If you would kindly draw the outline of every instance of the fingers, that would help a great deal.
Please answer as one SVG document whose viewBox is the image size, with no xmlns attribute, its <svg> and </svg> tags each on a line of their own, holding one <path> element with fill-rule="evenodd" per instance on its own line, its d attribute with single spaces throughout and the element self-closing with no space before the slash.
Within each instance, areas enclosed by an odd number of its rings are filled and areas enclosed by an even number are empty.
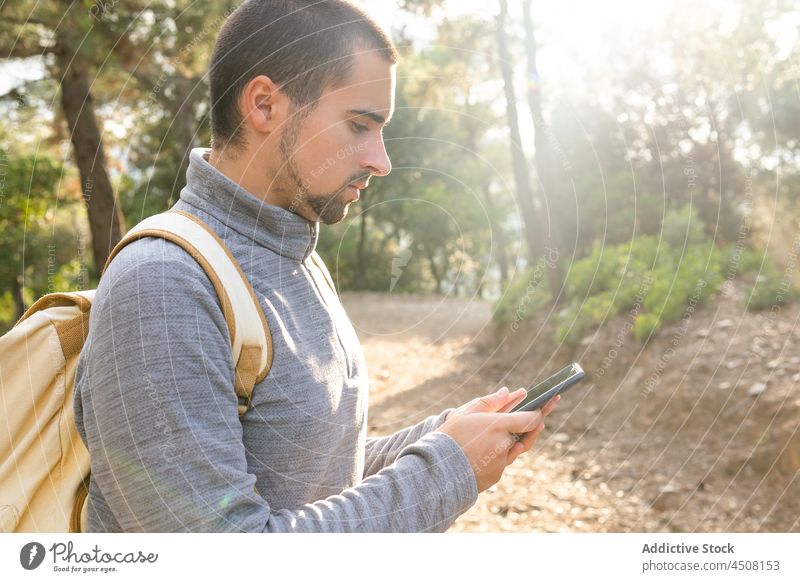
<svg viewBox="0 0 800 582">
<path fill-rule="evenodd" d="M 544 423 L 540 423 L 534 430 L 524 435 L 523 439 L 512 446 L 508 453 L 507 460 L 507 464 L 510 464 L 514 462 L 518 456 L 530 450 L 535 444 L 544 429 Z"/>
<path fill-rule="evenodd" d="M 546 416 L 550 414 L 562 397 L 560 395 L 556 395 L 556 396 L 549 400 L 542 409 L 543 416 Z"/>
<path fill-rule="evenodd" d="M 507 404 L 501 409 L 497 412 L 505 413 L 510 411 L 525 398 L 527 394 L 527 390 L 524 388 L 520 388 L 515 391 L 509 394 Z"/>
<path fill-rule="evenodd" d="M 527 390 L 524 388 L 520 388 L 509 395 L 508 404 L 498 411 L 502 413 L 509 412 L 527 396 Z M 561 395 L 557 395 L 552 398 L 540 409 L 545 417 L 549 415 L 561 399 Z"/>
<path fill-rule="evenodd" d="M 530 450 L 535 444 L 544 429 L 544 422 L 539 422 L 537 426 L 532 430 L 524 434 L 520 440 L 509 449 L 507 459 L 507 464 L 512 464 L 518 456 Z M 540 411 L 543 420 L 555 407 L 560 399 L 560 395 L 557 395 L 548 401 Z"/>
<path fill-rule="evenodd" d="M 524 452 L 529 451 L 538 439 L 544 429 L 545 425 L 543 421 L 532 431 L 526 434 L 515 446 L 519 448 L 520 452 Z"/>
<path fill-rule="evenodd" d="M 541 410 L 535 411 L 527 411 L 513 412 L 501 417 L 503 422 L 503 428 L 510 433 L 526 433 L 535 429 L 542 421 L 544 416 Z"/>
<path fill-rule="evenodd" d="M 527 391 L 523 388 L 518 389 L 511 393 L 506 386 L 502 386 L 497 392 L 477 398 L 464 405 L 461 410 L 465 413 L 484 412 L 493 412 L 504 413 L 510 411 L 520 402 L 526 397 Z"/>
<path fill-rule="evenodd" d="M 509 394 L 508 388 L 504 386 L 497 391 L 497 392 L 474 399 L 468 403 L 463 408 L 463 412 L 467 413 L 482 412 L 497 412 L 505 405 Z"/>
<path fill-rule="evenodd" d="M 497 392 L 474 399 L 461 407 L 458 411 L 462 413 L 489 412 L 507 413 L 524 400 L 527 395 L 527 390 L 522 387 L 511 393 L 506 386 L 502 386 Z M 545 404 L 541 411 L 546 416 L 551 412 L 560 399 L 560 395 L 557 395 Z"/>
</svg>

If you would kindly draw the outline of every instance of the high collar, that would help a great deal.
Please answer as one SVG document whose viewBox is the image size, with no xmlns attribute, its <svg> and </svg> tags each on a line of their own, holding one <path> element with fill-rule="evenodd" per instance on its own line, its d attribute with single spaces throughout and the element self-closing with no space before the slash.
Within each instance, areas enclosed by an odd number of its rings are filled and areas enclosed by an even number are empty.
<svg viewBox="0 0 800 582">
<path fill-rule="evenodd" d="M 181 200 L 215 217 L 227 227 L 243 235 L 257 243 L 283 256 L 302 262 L 315 250 L 319 234 L 319 224 L 283 208 L 260 200 L 224 175 L 207 161 L 211 150 L 207 148 L 193 148 L 190 153 L 186 187 L 180 193 Z"/>
</svg>

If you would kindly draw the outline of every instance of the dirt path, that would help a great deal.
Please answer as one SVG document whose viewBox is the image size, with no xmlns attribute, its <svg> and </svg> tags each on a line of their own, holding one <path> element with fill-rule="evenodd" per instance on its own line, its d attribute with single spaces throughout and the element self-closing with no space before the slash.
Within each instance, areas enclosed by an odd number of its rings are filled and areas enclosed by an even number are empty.
<svg viewBox="0 0 800 582">
<path fill-rule="evenodd" d="M 478 503 L 458 520 L 450 531 L 800 531 L 800 396 L 796 390 L 800 372 L 798 310 L 784 310 L 779 319 L 737 312 L 735 296 L 692 318 L 688 326 L 667 327 L 646 349 L 629 338 L 617 339 L 626 321 L 612 322 L 574 349 L 555 345 L 551 328 L 535 321 L 516 332 L 497 330 L 490 324 L 491 306 L 487 302 L 415 296 L 349 293 L 342 299 L 361 339 L 370 370 L 370 434 L 386 434 L 505 385 L 513 389 L 577 359 L 588 372 L 588 380 L 566 397 L 552 415 L 536 449 L 508 468 L 501 482 L 479 496 Z"/>
</svg>

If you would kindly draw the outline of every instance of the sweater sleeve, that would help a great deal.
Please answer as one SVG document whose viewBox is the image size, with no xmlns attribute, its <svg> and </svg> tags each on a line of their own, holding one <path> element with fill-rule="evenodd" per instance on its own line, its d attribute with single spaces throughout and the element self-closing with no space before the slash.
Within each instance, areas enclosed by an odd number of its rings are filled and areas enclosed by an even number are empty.
<svg viewBox="0 0 800 582">
<path fill-rule="evenodd" d="M 430 416 L 417 424 L 403 429 L 391 435 L 376 437 L 368 437 L 366 441 L 366 455 L 364 473 L 364 478 L 376 473 L 396 460 L 400 452 L 407 446 L 417 441 L 423 436 L 436 430 L 443 424 L 449 413 L 455 408 L 450 408 L 437 415 Z"/>
<path fill-rule="evenodd" d="M 255 492 L 256 476 L 248 471 L 240 421 L 237 412 L 229 335 L 216 294 L 201 268 L 177 246 L 162 240 L 147 239 L 131 244 L 120 253 L 102 279 L 91 312 L 90 333 L 80 359 L 76 379 L 76 423 L 90 454 L 93 479 L 120 528 L 127 532 L 380 532 L 443 531 L 476 501 L 478 493 L 474 474 L 465 453 L 451 437 L 439 431 L 428 432 L 398 452 L 392 462 L 351 488 L 294 509 L 270 510 L 268 491 Z"/>
</svg>

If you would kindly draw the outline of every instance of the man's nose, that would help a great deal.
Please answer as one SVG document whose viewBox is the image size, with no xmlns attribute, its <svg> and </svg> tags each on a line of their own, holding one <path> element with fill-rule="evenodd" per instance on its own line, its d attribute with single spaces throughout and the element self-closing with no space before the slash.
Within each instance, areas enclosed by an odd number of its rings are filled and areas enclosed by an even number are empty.
<svg viewBox="0 0 800 582">
<path fill-rule="evenodd" d="M 362 161 L 362 166 L 370 171 L 373 175 L 380 176 L 384 176 L 389 174 L 392 168 L 391 163 L 386 150 L 383 137 L 370 143 L 365 156 Z"/>
</svg>

